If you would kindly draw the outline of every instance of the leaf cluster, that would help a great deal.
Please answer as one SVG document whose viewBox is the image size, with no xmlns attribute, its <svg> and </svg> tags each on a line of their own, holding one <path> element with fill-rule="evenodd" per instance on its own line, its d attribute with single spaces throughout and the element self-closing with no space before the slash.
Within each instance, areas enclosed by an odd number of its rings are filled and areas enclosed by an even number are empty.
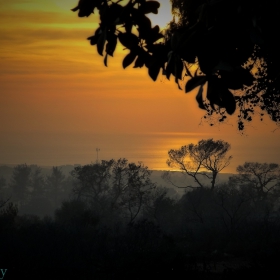
<svg viewBox="0 0 280 280">
<path fill-rule="evenodd" d="M 184 87 L 186 93 L 198 88 L 196 98 L 199 108 L 206 110 L 206 115 L 211 116 L 216 113 L 220 116 L 219 121 L 224 121 L 227 114 L 232 116 L 238 108 L 238 130 L 244 130 L 244 121 L 250 122 L 257 108 L 267 113 L 273 121 L 278 123 L 280 119 L 279 108 L 279 82 L 280 72 L 279 68 L 280 58 L 279 52 L 280 44 L 271 32 L 272 28 L 279 25 L 279 10 L 276 2 L 259 0 L 258 1 L 248 0 L 243 1 L 205 0 L 194 1 L 190 0 L 171 0 L 174 17 L 164 35 L 160 31 L 159 26 L 152 26 L 147 14 L 152 13 L 157 14 L 160 3 L 156 1 L 140 0 L 131 0 L 122 5 L 123 0 L 80 0 L 77 6 L 72 11 L 78 11 L 78 17 L 89 16 L 97 10 L 99 13 L 100 23 L 94 34 L 88 38 L 92 46 L 96 45 L 98 53 L 104 57 L 104 64 L 108 66 L 108 56 L 113 56 L 118 42 L 130 52 L 124 57 L 122 64 L 124 69 L 134 63 L 134 68 L 146 67 L 151 78 L 156 81 L 160 71 L 169 79 L 173 75 L 179 89 L 182 89 L 181 82 L 186 76 L 188 80 Z"/>
<path fill-rule="evenodd" d="M 243 1 L 203 0 L 196 1 L 188 0 L 171 0 L 173 11 L 175 17 L 169 26 L 167 38 L 177 42 L 177 52 L 191 69 L 194 63 L 198 70 L 195 74 L 187 73 L 190 79 L 186 84 L 185 91 L 188 92 L 198 87 L 196 99 L 200 108 L 207 111 L 206 116 L 211 117 L 216 113 L 220 122 L 225 120 L 227 114 L 232 115 L 238 108 L 238 129 L 243 131 L 245 122 L 251 122 L 255 113 L 259 112 L 261 121 L 266 112 L 274 122 L 279 123 L 279 80 L 280 74 L 279 67 L 275 67 L 280 61 L 279 49 L 280 45 L 279 41 L 272 31 L 275 26 L 279 26 L 279 10 L 275 2 L 260 0 L 256 1 L 248 0 Z"/>
<path fill-rule="evenodd" d="M 99 11 L 100 23 L 94 34 L 88 38 L 92 46 L 96 45 L 98 54 L 104 57 L 104 65 L 108 66 L 108 56 L 113 57 L 118 41 L 124 48 L 130 51 L 124 58 L 122 64 L 124 69 L 134 62 L 134 68 L 140 68 L 145 65 L 148 69 L 149 74 L 152 79 L 156 80 L 160 70 L 164 65 L 167 52 L 165 45 L 157 41 L 164 37 L 157 25 L 153 27 L 151 21 L 146 15 L 152 13 L 157 14 L 160 5 L 157 1 L 135 0 L 130 0 L 126 5 L 121 5 L 122 0 L 117 1 L 97 0 L 80 0 L 78 6 L 71 11 L 78 11 L 78 16 L 83 17 L 91 15 L 96 9 Z"/>
</svg>

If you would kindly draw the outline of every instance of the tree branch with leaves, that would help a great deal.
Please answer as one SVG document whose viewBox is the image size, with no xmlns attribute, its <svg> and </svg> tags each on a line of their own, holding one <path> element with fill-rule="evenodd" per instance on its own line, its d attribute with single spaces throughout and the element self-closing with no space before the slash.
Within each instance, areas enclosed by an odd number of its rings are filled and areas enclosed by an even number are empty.
<svg viewBox="0 0 280 280">
<path fill-rule="evenodd" d="M 157 1 L 139 0 L 131 0 L 127 1 L 117 0 L 80 0 L 77 6 L 71 10 L 77 12 L 79 17 L 87 17 L 98 11 L 100 22 L 94 34 L 88 38 L 92 46 L 96 45 L 98 54 L 104 57 L 104 65 L 108 66 L 108 56 L 113 57 L 118 41 L 129 52 L 124 58 L 122 64 L 124 69 L 134 62 L 134 68 L 146 67 L 151 78 L 156 81 L 160 71 L 169 79 L 173 75 L 178 86 L 182 90 L 182 82 L 186 77 L 187 81 L 184 87 L 186 93 L 198 88 L 196 98 L 199 108 L 206 110 L 205 118 L 210 119 L 217 114 L 219 122 L 223 122 L 229 115 L 233 115 L 238 108 L 238 130 L 243 131 L 246 122 L 252 121 L 254 114 L 259 113 L 261 121 L 266 113 L 277 125 L 280 120 L 279 108 L 280 100 L 279 90 L 280 86 L 279 55 L 280 42 L 271 30 L 279 24 L 280 15 L 277 2 L 273 1 L 259 1 L 247 0 L 243 1 L 207 0 L 194 1 L 190 0 L 170 0 L 174 18 L 163 34 L 157 25 L 153 27 L 147 13 L 157 14 L 161 4 Z"/>
</svg>

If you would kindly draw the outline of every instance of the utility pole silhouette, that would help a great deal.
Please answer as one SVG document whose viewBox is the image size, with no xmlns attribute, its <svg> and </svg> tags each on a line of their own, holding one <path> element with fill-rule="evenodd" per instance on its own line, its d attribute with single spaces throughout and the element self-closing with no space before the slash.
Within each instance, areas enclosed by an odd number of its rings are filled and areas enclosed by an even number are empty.
<svg viewBox="0 0 280 280">
<path fill-rule="evenodd" d="M 100 148 L 96 148 L 97 158 L 96 162 L 98 165 L 99 162 L 98 153 L 100 150 Z"/>
</svg>

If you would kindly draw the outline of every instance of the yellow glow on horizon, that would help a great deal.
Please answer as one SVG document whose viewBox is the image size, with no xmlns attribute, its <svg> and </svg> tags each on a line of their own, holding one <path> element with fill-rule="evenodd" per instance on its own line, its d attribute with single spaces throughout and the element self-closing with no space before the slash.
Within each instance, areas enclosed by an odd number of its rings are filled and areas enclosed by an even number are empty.
<svg viewBox="0 0 280 280">
<path fill-rule="evenodd" d="M 146 67 L 133 69 L 133 64 L 125 69 L 122 68 L 122 60 L 128 51 L 119 45 L 113 56 L 108 58 L 108 68 L 103 65 L 104 56 L 97 55 L 96 46 L 91 46 L 86 38 L 92 35 L 98 25 L 99 16 L 97 12 L 88 18 L 80 18 L 70 10 L 77 5 L 78 0 L 39 0 L 14 0 L 1 2 L 0 19 L 1 34 L 0 41 L 0 57 L 1 61 L 0 74 L 1 91 L 0 100 L 1 137 L 0 142 L 0 163 L 18 163 L 22 162 L 54 165 L 58 164 L 77 163 L 85 164 L 95 158 L 91 153 L 97 147 L 101 148 L 100 156 L 105 159 L 125 157 L 132 161 L 142 160 L 150 169 L 167 169 L 166 162 L 168 149 L 178 149 L 183 145 L 203 139 L 213 138 L 228 141 L 232 146 L 233 164 L 227 170 L 235 170 L 235 166 L 247 160 L 265 161 L 277 161 L 280 149 L 275 148 L 279 137 L 268 134 L 275 128 L 273 122 L 267 121 L 260 125 L 253 121 L 248 128 L 253 136 L 243 137 L 238 134 L 234 117 L 226 124 L 211 127 L 206 123 L 200 123 L 205 111 L 199 109 L 195 99 L 196 91 L 186 94 L 178 89 L 173 77 L 169 80 L 160 74 L 156 82 L 151 80 Z M 169 0 L 160 0 L 161 6 L 157 15 L 148 14 L 153 23 L 163 28 L 172 18 Z"/>
</svg>

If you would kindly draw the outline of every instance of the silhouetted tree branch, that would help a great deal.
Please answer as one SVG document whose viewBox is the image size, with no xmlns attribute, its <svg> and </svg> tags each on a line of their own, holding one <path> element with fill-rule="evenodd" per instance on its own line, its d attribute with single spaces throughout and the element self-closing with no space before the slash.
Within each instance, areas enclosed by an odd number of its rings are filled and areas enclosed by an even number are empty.
<svg viewBox="0 0 280 280">
<path fill-rule="evenodd" d="M 227 157 L 226 155 L 230 148 L 230 144 L 224 141 L 220 140 L 206 139 L 208 140 L 200 140 L 197 145 L 192 143 L 181 147 L 181 148 L 176 150 L 174 149 L 169 150 L 168 154 L 169 158 L 167 161 L 167 165 L 170 167 L 179 169 L 181 171 L 194 179 L 195 181 L 201 188 L 204 187 L 198 176 L 202 176 L 206 177 L 211 180 L 211 189 L 214 189 L 216 183 L 216 179 L 219 172 L 229 165 L 232 156 Z M 167 172 L 163 178 L 170 181 L 170 177 Z"/>
<path fill-rule="evenodd" d="M 238 174 L 231 177 L 230 180 L 233 183 L 243 185 L 248 185 L 256 191 L 258 198 L 262 199 L 267 197 L 268 193 L 271 193 L 279 188 L 280 184 L 280 168 L 278 164 L 274 163 L 269 163 L 271 164 L 266 163 L 250 162 L 246 162 L 242 165 L 239 165 L 236 170 L 237 170 Z"/>
<path fill-rule="evenodd" d="M 120 212 L 128 219 L 128 223 L 131 224 L 136 218 L 138 216 L 144 205 L 148 203 L 150 191 L 157 186 L 150 180 L 151 171 L 140 162 L 138 164 L 130 163 L 125 159 L 120 159 L 116 161 L 112 159 L 109 161 L 103 160 L 99 163 L 76 167 L 71 173 L 79 182 L 73 191 L 76 194 L 78 199 L 84 199 L 91 204 L 94 210 L 100 213 L 106 208 L 109 208 L 113 211 Z"/>
<path fill-rule="evenodd" d="M 222 122 L 238 108 L 238 129 L 242 131 L 244 127 L 244 122 L 250 122 L 254 114 L 259 112 L 262 121 L 264 113 L 268 114 L 273 122 L 279 123 L 280 117 L 280 99 L 279 90 L 280 72 L 279 68 L 280 62 L 280 42 L 274 32 L 275 26 L 279 26 L 280 15 L 277 2 L 270 0 L 266 1 L 260 0 L 256 1 L 250 0 L 241 1 L 225 0 L 170 0 L 174 17 L 164 34 L 160 32 L 159 26 L 152 26 L 147 14 L 152 13 L 157 14 L 160 3 L 156 1 L 138 0 L 130 0 L 123 5 L 121 0 L 80 0 L 78 4 L 72 11 L 77 12 L 79 17 L 87 17 L 94 13 L 99 12 L 100 23 L 94 34 L 88 38 L 92 46 L 96 45 L 98 53 L 104 57 L 104 63 L 107 67 L 109 56 L 113 57 L 118 42 L 125 48 L 131 51 L 123 58 L 123 69 L 134 63 L 134 68 L 146 67 L 151 78 L 155 81 L 161 71 L 169 79 L 173 75 L 180 90 L 182 86 L 182 80 L 187 79 L 184 89 L 187 93 L 198 87 L 196 98 L 199 108 L 206 110 L 206 117 L 218 116 L 218 121 Z"/>
</svg>

